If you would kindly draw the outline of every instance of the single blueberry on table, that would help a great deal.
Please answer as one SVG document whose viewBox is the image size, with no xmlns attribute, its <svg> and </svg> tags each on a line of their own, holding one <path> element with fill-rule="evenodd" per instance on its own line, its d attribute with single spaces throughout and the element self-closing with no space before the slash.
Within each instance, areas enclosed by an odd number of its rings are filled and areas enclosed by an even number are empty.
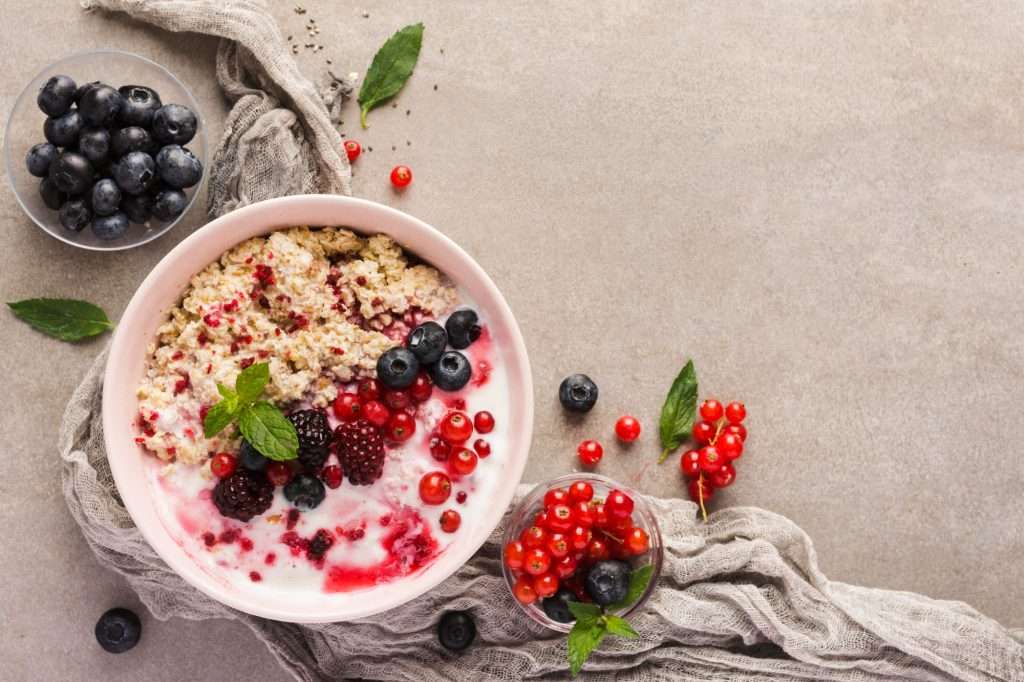
<svg viewBox="0 0 1024 682">
<path fill-rule="evenodd" d="M 134 647 L 139 641 L 141 637 L 141 622 L 136 614 L 127 609 L 121 608 L 114 608 L 104 613 L 98 621 L 95 627 L 95 635 L 98 642 L 104 650 L 110 653 L 123 653 Z"/>
<path fill-rule="evenodd" d="M 69 231 L 79 232 L 89 225 L 92 218 L 88 203 L 83 199 L 78 198 L 68 200 L 59 208 L 59 219 L 62 226 Z"/>
<path fill-rule="evenodd" d="M 52 178 L 48 177 L 40 181 L 39 189 L 39 193 L 45 205 L 52 210 L 59 210 L 68 197 L 68 195 L 57 188 L 56 184 Z"/>
<path fill-rule="evenodd" d="M 445 325 L 449 343 L 454 349 L 465 349 L 478 339 L 483 331 L 478 323 L 478 316 L 476 312 L 470 309 L 460 309 L 450 315 Z"/>
<path fill-rule="evenodd" d="M 194 136 L 198 125 L 196 115 L 187 107 L 177 104 L 169 104 L 161 107 L 154 113 L 151 128 L 154 137 L 163 144 L 174 144 L 183 145 L 189 142 Z"/>
<path fill-rule="evenodd" d="M 460 351 L 448 351 L 443 353 L 437 362 L 431 366 L 429 370 L 431 378 L 437 387 L 445 391 L 456 391 L 464 387 L 469 381 L 472 375 L 472 370 L 469 360 Z"/>
<path fill-rule="evenodd" d="M 447 334 L 444 328 L 436 322 L 429 321 L 421 324 L 411 331 L 407 339 L 407 347 L 417 358 L 422 365 L 428 365 L 437 361 L 444 351 L 447 344 Z"/>
<path fill-rule="evenodd" d="M 554 621 L 562 623 L 569 623 L 575 621 L 575 617 L 572 613 L 568 606 L 569 601 L 579 601 L 575 594 L 566 588 L 561 588 L 552 596 L 544 599 L 541 605 L 546 615 Z"/>
<path fill-rule="evenodd" d="M 379 357 L 376 368 L 378 379 L 388 388 L 401 389 L 410 386 L 415 380 L 420 368 L 418 359 L 409 349 L 402 347 L 395 347 L 386 351 Z"/>
<path fill-rule="evenodd" d="M 139 224 L 144 223 L 149 220 L 152 214 L 153 197 L 144 194 L 136 196 L 123 196 L 121 203 L 121 209 L 128 217 L 130 222 Z"/>
<path fill-rule="evenodd" d="M 195 157 L 191 151 L 178 145 L 166 145 L 159 150 L 155 158 L 157 172 L 161 180 L 167 185 L 178 189 L 190 187 L 198 183 L 202 175 L 202 166 L 200 161 Z"/>
<path fill-rule="evenodd" d="M 568 411 L 582 413 L 590 411 L 596 403 L 599 393 L 596 383 L 585 374 L 572 374 L 564 379 L 559 386 L 559 399 L 563 407 Z"/>
<path fill-rule="evenodd" d="M 131 152 L 138 151 L 148 153 L 154 151 L 155 145 L 149 132 L 142 127 L 130 126 L 115 131 L 111 136 L 111 148 L 115 159 L 119 159 Z"/>
<path fill-rule="evenodd" d="M 104 126 L 109 127 L 113 125 L 115 121 L 123 103 L 123 98 L 117 91 L 108 85 L 98 84 L 86 90 L 83 94 L 78 104 L 78 109 L 86 123 L 91 126 Z"/>
<path fill-rule="evenodd" d="M 84 155 L 94 165 L 103 163 L 107 160 L 110 150 L 111 136 L 109 131 L 104 128 L 85 128 L 80 133 L 78 139 L 78 151 Z"/>
<path fill-rule="evenodd" d="M 443 647 L 451 651 L 458 652 L 462 651 L 469 647 L 475 639 L 476 635 L 475 623 L 468 611 L 450 611 L 443 614 L 438 624 L 437 632 L 439 641 Z"/>
<path fill-rule="evenodd" d="M 585 579 L 585 589 L 595 603 L 601 606 L 606 606 L 624 600 L 628 593 L 630 573 L 629 565 L 622 561 L 614 560 L 605 560 L 595 563 L 589 570 Z"/>
<path fill-rule="evenodd" d="M 154 114 L 163 105 L 157 92 L 149 87 L 137 85 L 126 85 L 119 88 L 118 91 L 122 98 L 122 105 L 118 115 L 118 122 L 123 126 L 138 126 L 147 127 L 151 124 Z"/>
<path fill-rule="evenodd" d="M 37 97 L 37 103 L 40 109 L 50 117 L 59 117 L 68 112 L 75 100 L 77 85 L 73 79 L 65 75 L 54 75 L 41 88 Z"/>
<path fill-rule="evenodd" d="M 49 178 L 53 180 L 58 190 L 70 194 L 80 194 L 86 191 L 92 184 L 94 177 L 94 169 L 88 160 L 82 155 L 76 152 L 64 151 L 49 167 Z"/>
<path fill-rule="evenodd" d="M 308 511 L 316 508 L 324 499 L 326 491 L 322 482 L 314 476 L 307 474 L 298 474 L 284 487 L 283 491 L 285 498 L 301 511 Z"/>
<path fill-rule="evenodd" d="M 93 212 L 99 216 L 105 216 L 110 215 L 118 211 L 122 196 L 121 192 L 116 183 L 112 180 L 108 178 L 104 178 L 94 184 L 91 191 L 91 204 Z"/>
<path fill-rule="evenodd" d="M 71 147 L 75 145 L 79 135 L 85 125 L 83 118 L 77 110 L 72 110 L 59 117 L 47 118 L 43 127 L 44 137 L 51 143 L 59 147 Z"/>
<path fill-rule="evenodd" d="M 47 177 L 50 165 L 60 153 L 52 143 L 39 143 L 30 148 L 26 156 L 26 165 L 31 175 L 38 177 Z"/>
<path fill-rule="evenodd" d="M 125 192 L 132 195 L 138 195 L 143 193 L 153 185 L 156 179 L 155 170 L 155 163 L 152 157 L 144 152 L 134 151 L 127 154 L 118 161 L 113 168 L 114 179 L 120 188 Z"/>
<path fill-rule="evenodd" d="M 125 213 L 121 212 L 117 212 L 107 216 L 98 216 L 93 219 L 92 226 L 93 233 L 99 238 L 105 240 L 115 240 L 125 235 L 129 227 L 129 222 Z"/>
<path fill-rule="evenodd" d="M 152 216 L 163 222 L 169 222 L 179 217 L 186 209 L 188 202 L 186 195 L 180 190 L 169 188 L 163 188 L 154 197 L 151 209 Z"/>
</svg>

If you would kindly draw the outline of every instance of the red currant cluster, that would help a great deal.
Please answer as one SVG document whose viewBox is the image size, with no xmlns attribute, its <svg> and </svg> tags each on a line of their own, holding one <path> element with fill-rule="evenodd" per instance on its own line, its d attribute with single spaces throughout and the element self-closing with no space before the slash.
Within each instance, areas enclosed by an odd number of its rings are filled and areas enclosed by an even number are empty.
<svg viewBox="0 0 1024 682">
<path fill-rule="evenodd" d="M 733 462 L 742 456 L 747 431 L 742 423 L 746 417 L 746 410 L 742 402 L 732 402 L 725 406 L 716 399 L 707 399 L 700 405 L 699 412 L 701 419 L 693 424 L 692 433 L 695 442 L 702 447 L 685 452 L 681 457 L 680 466 L 684 475 L 690 479 L 689 492 L 692 499 L 701 505 L 702 514 L 706 517 L 705 503 L 711 500 L 716 489 L 727 487 L 735 481 L 736 473 Z"/>
<path fill-rule="evenodd" d="M 604 501 L 594 500 L 594 488 L 586 481 L 578 481 L 565 488 L 554 488 L 545 493 L 543 510 L 537 513 L 532 524 L 521 533 L 520 538 L 507 544 L 503 552 L 504 561 L 516 580 L 513 589 L 514 596 L 525 605 L 554 595 L 561 585 L 572 591 L 582 601 L 590 601 L 580 577 L 591 564 L 610 558 L 624 559 L 643 554 L 649 549 L 649 537 L 645 530 L 635 525 L 633 517 L 634 500 L 620 490 L 611 490 Z"/>
<path fill-rule="evenodd" d="M 396 389 L 386 388 L 377 378 L 367 378 L 359 382 L 355 393 L 345 392 L 338 395 L 333 404 L 334 415 L 342 422 L 352 422 L 361 418 L 382 429 L 386 439 L 396 443 L 402 443 L 410 439 L 415 433 L 416 423 L 414 415 L 416 405 L 428 401 L 433 391 L 433 384 L 430 378 L 425 372 L 421 372 L 410 386 L 404 389 Z"/>
<path fill-rule="evenodd" d="M 390 174 L 390 181 L 396 188 L 401 189 L 409 185 L 412 181 L 412 172 L 410 168 L 404 165 L 394 166 Z M 359 142 L 352 139 L 344 141 L 344 148 L 349 162 L 352 163 L 361 155 L 362 148 Z"/>
</svg>

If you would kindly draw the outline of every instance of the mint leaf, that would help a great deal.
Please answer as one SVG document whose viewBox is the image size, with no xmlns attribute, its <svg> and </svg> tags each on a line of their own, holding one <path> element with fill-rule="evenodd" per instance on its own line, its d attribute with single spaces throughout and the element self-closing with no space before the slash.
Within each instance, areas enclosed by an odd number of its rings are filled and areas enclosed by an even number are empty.
<svg viewBox="0 0 1024 682">
<path fill-rule="evenodd" d="M 250 404 L 258 400 L 270 378 L 269 363 L 258 363 L 250 366 L 242 371 L 237 377 L 235 386 L 240 404 L 245 405 Z"/>
<path fill-rule="evenodd" d="M 627 621 L 621 617 L 608 614 L 604 619 L 606 629 L 608 633 L 632 639 L 640 636 Z"/>
<path fill-rule="evenodd" d="M 75 341 L 98 335 L 113 328 L 113 324 L 101 308 L 85 301 L 66 299 L 38 298 L 7 303 L 15 316 L 22 320 L 38 331 L 63 341 Z"/>
<path fill-rule="evenodd" d="M 225 399 L 232 399 L 237 402 L 238 398 L 238 394 L 231 388 L 217 382 L 217 389 L 221 396 Z"/>
<path fill-rule="evenodd" d="M 577 623 L 588 621 L 595 621 L 599 619 L 602 613 L 601 608 L 595 604 L 571 601 L 570 600 L 567 604 Z"/>
<path fill-rule="evenodd" d="M 207 413 L 204 419 L 204 437 L 211 438 L 215 436 L 225 429 L 236 418 L 237 404 L 237 399 L 233 400 L 225 399 L 213 405 Z"/>
<path fill-rule="evenodd" d="M 692 360 L 686 363 L 673 382 L 662 408 L 659 425 L 659 434 L 663 450 L 658 464 L 665 461 L 671 452 L 680 446 L 690 433 L 692 428 L 697 409 L 697 399 L 698 387 L 696 375 Z"/>
<path fill-rule="evenodd" d="M 580 671 L 594 649 L 601 643 L 608 631 L 607 631 L 604 619 L 585 620 L 579 618 L 568 635 L 568 657 L 571 675 L 575 677 Z M 577 603 L 571 602 L 569 604 L 571 609 Z"/>
<path fill-rule="evenodd" d="M 623 609 L 634 603 L 643 593 L 646 589 L 653 573 L 653 565 L 649 564 L 631 571 L 628 590 L 626 597 L 621 601 L 608 606 L 608 611 L 615 611 Z"/>
<path fill-rule="evenodd" d="M 239 427 L 244 438 L 262 454 L 271 460 L 282 461 L 296 459 L 298 455 L 298 437 L 294 427 L 281 411 L 266 401 L 262 401 L 242 407 L 239 416 Z"/>
<path fill-rule="evenodd" d="M 360 118 L 362 127 L 367 128 L 366 117 L 368 112 L 397 94 L 411 75 L 416 64 L 422 43 L 422 38 L 424 27 L 422 22 L 403 28 L 390 37 L 377 52 L 367 72 L 358 96 L 358 102 L 361 108 Z"/>
</svg>

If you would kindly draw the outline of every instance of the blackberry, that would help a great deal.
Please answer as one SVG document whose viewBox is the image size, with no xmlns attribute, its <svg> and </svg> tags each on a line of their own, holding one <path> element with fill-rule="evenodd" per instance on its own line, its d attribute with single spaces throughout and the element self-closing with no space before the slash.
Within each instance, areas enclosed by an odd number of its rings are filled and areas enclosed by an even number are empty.
<svg viewBox="0 0 1024 682">
<path fill-rule="evenodd" d="M 307 409 L 291 413 L 288 418 L 296 429 L 299 443 L 298 460 L 309 473 L 318 473 L 328 457 L 332 434 L 326 415 L 322 410 L 312 409 Z"/>
<path fill-rule="evenodd" d="M 337 451 L 344 473 L 353 485 L 369 485 L 375 482 L 382 474 L 385 455 L 384 440 L 380 431 L 364 418 L 352 422 L 342 423 L 335 432 Z"/>
<path fill-rule="evenodd" d="M 268 510 L 272 504 L 274 487 L 262 473 L 244 469 L 240 469 L 231 475 L 218 481 L 213 492 L 213 502 L 223 516 L 246 522 Z"/>
<path fill-rule="evenodd" d="M 314 560 L 322 559 L 325 554 L 334 545 L 334 539 L 330 532 L 320 528 L 311 539 L 307 551 L 307 558 Z"/>
</svg>

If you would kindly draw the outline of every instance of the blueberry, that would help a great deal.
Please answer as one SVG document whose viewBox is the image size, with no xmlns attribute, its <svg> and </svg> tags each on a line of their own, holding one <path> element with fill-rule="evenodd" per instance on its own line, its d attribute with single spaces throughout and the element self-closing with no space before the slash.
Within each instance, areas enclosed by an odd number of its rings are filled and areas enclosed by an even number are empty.
<svg viewBox="0 0 1024 682">
<path fill-rule="evenodd" d="M 26 165 L 31 175 L 38 177 L 46 177 L 51 163 L 56 159 L 59 153 L 56 147 L 50 143 L 39 143 L 30 148 L 26 156 Z"/>
<path fill-rule="evenodd" d="M 544 599 L 541 605 L 546 615 L 553 620 L 560 623 L 569 623 L 575 621 L 575 617 L 572 613 L 568 606 L 569 601 L 579 601 L 575 594 L 569 590 L 561 587 L 553 596 Z"/>
<path fill-rule="evenodd" d="M 606 606 L 624 600 L 628 593 L 630 569 L 626 562 L 614 560 L 604 560 L 594 564 L 587 573 L 585 580 L 585 589 L 595 603 L 601 606 Z"/>
<path fill-rule="evenodd" d="M 191 151 L 178 145 L 168 145 L 161 148 L 157 154 L 155 160 L 158 175 L 165 184 L 178 189 L 190 187 L 198 183 L 202 176 L 202 164 Z"/>
<path fill-rule="evenodd" d="M 153 151 L 155 146 L 149 132 L 143 128 L 136 126 L 129 126 L 115 131 L 111 137 L 111 147 L 114 158 L 119 159 L 132 151 L 138 151 L 149 153 Z"/>
<path fill-rule="evenodd" d="M 86 123 L 91 126 L 105 126 L 109 127 L 113 125 L 123 104 L 123 99 L 116 89 L 104 84 L 97 84 L 86 90 L 82 95 L 78 105 L 78 109 Z"/>
<path fill-rule="evenodd" d="M 176 189 L 164 188 L 159 191 L 154 197 L 151 209 L 152 216 L 163 222 L 169 222 L 179 217 L 186 209 L 188 202 L 186 195 L 181 191 Z"/>
<path fill-rule="evenodd" d="M 58 117 L 67 113 L 74 102 L 77 86 L 72 78 L 65 75 L 57 75 L 50 78 L 41 88 L 37 97 L 37 103 L 40 109 L 49 116 Z"/>
<path fill-rule="evenodd" d="M 439 641 L 442 646 L 451 651 L 459 652 L 464 650 L 472 644 L 476 636 L 476 627 L 472 616 L 467 611 L 450 611 L 443 614 L 438 624 L 437 631 Z"/>
<path fill-rule="evenodd" d="M 69 231 L 79 232 L 89 225 L 92 217 L 88 203 L 83 198 L 67 200 L 59 209 L 59 219 L 62 226 Z"/>
<path fill-rule="evenodd" d="M 194 137 L 197 127 L 197 117 L 188 107 L 176 104 L 168 104 L 157 109 L 153 116 L 151 128 L 153 134 L 157 140 L 164 144 L 173 144 L 184 145 Z"/>
<path fill-rule="evenodd" d="M 441 325 L 431 320 L 417 326 L 407 337 L 407 347 L 417 358 L 421 364 L 428 365 L 436 362 L 444 351 L 447 344 L 447 333 Z"/>
<path fill-rule="evenodd" d="M 99 238 L 105 240 L 112 240 L 120 238 L 127 232 L 129 225 L 128 217 L 122 212 L 117 212 L 107 216 L 98 216 L 93 219 L 92 228 L 94 234 Z"/>
<path fill-rule="evenodd" d="M 316 508 L 324 499 L 326 491 L 322 482 L 314 476 L 307 474 L 298 474 L 283 488 L 284 497 L 297 508 L 303 511 L 308 511 Z"/>
<path fill-rule="evenodd" d="M 57 188 L 56 184 L 51 178 L 47 177 L 40 182 L 39 188 L 39 192 L 44 204 L 52 210 L 59 210 L 64 202 L 67 200 L 67 194 L 61 191 Z"/>
<path fill-rule="evenodd" d="M 76 103 L 80 102 L 85 93 L 89 90 L 99 85 L 101 85 L 100 81 L 93 81 L 91 82 L 85 83 L 79 86 L 78 87 L 75 93 L 74 100 Z"/>
<path fill-rule="evenodd" d="M 268 461 L 266 457 L 262 454 L 246 440 L 243 439 L 239 451 L 238 460 L 241 466 L 252 471 L 261 471 L 266 468 Z"/>
<path fill-rule="evenodd" d="M 122 195 L 120 190 L 115 182 L 108 178 L 104 178 L 95 183 L 92 188 L 90 195 L 91 203 L 93 212 L 99 216 L 105 216 L 110 215 L 118 211 Z"/>
<path fill-rule="evenodd" d="M 447 320 L 445 326 L 448 337 L 448 341 L 453 348 L 460 349 L 465 349 L 478 339 L 481 333 L 481 328 L 478 323 L 478 317 L 476 312 L 470 309 L 462 309 L 454 312 Z"/>
<path fill-rule="evenodd" d="M 136 196 L 127 196 L 122 199 L 121 208 L 129 218 L 130 222 L 139 224 L 144 223 L 149 220 L 152 214 L 153 198 L 146 195 L 140 195 Z"/>
<path fill-rule="evenodd" d="M 388 350 L 379 357 L 376 368 L 378 378 L 386 387 L 398 389 L 406 388 L 414 382 L 419 371 L 420 364 L 416 356 L 409 349 L 402 347 L 396 347 Z"/>
<path fill-rule="evenodd" d="M 138 195 L 143 193 L 152 186 L 155 181 L 155 164 L 153 159 L 150 155 L 140 151 L 132 151 L 121 158 L 113 168 L 113 176 L 119 187 L 125 192 L 132 195 Z"/>
<path fill-rule="evenodd" d="M 79 133 L 78 142 L 78 149 L 88 160 L 94 164 L 100 164 L 107 160 L 110 150 L 111 136 L 109 130 L 102 128 L 86 128 Z"/>
<path fill-rule="evenodd" d="M 573 374 L 564 378 L 559 387 L 559 399 L 563 407 L 568 411 L 582 413 L 590 411 L 596 403 L 599 393 L 597 385 L 585 374 Z"/>
<path fill-rule="evenodd" d="M 120 608 L 114 608 L 104 613 L 98 621 L 95 627 L 95 636 L 101 647 L 106 651 L 112 653 L 123 653 L 134 647 L 139 641 L 141 637 L 141 622 L 137 615 L 128 609 Z"/>
<path fill-rule="evenodd" d="M 58 190 L 70 194 L 80 194 L 86 191 L 92 183 L 94 176 L 94 169 L 88 160 L 81 154 L 65 151 L 49 166 L 49 178 L 53 180 Z"/>
<path fill-rule="evenodd" d="M 432 381 L 443 391 L 456 391 L 464 387 L 469 381 L 472 375 L 472 370 L 468 360 L 460 351 L 446 351 L 440 358 L 429 370 Z"/>
<path fill-rule="evenodd" d="M 156 91 L 145 86 L 133 85 L 126 85 L 119 88 L 118 92 L 122 97 L 123 103 L 118 115 L 118 122 L 124 126 L 139 126 L 148 127 L 151 123 L 154 114 L 162 105 L 161 99 Z"/>
<path fill-rule="evenodd" d="M 84 120 L 77 110 L 72 110 L 59 117 L 46 119 L 43 129 L 45 138 L 53 144 L 59 147 L 69 147 L 74 146 L 80 133 L 84 127 Z"/>
</svg>

